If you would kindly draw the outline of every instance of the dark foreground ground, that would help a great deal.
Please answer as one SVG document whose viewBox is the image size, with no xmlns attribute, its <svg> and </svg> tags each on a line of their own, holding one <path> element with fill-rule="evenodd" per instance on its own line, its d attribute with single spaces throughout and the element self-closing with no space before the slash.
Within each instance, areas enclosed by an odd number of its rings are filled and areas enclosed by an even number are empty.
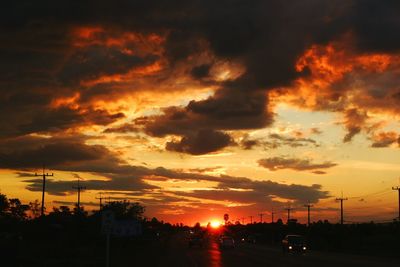
<svg viewBox="0 0 400 267">
<path fill-rule="evenodd" d="M 156 240 L 138 241 L 111 239 L 110 267 L 129 266 L 147 266 L 196 267 L 205 266 L 218 267 L 222 266 L 233 267 L 238 266 L 242 267 L 253 266 L 319 266 L 326 267 L 361 266 L 365 267 L 374 266 L 400 266 L 400 259 L 396 258 L 352 255 L 348 254 L 311 251 L 304 255 L 283 254 L 279 247 L 244 243 L 238 243 L 234 249 L 220 249 L 216 237 L 209 236 L 202 247 L 189 248 L 185 232 L 180 232 Z M 13 261 L 7 261 L 3 259 L 0 263 L 1 267 L 27 266 L 32 267 L 38 266 L 42 267 L 65 266 L 73 267 L 88 266 L 105 266 L 105 239 L 103 238 L 93 243 L 91 247 L 80 246 L 79 242 L 73 243 L 61 243 L 56 241 L 52 244 L 28 244 L 23 245 L 34 248 L 20 255 Z"/>
</svg>

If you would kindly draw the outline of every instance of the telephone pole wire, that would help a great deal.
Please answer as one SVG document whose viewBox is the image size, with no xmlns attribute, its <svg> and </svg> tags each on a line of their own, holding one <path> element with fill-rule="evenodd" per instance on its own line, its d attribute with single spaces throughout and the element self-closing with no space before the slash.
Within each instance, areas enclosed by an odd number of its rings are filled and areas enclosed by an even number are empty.
<svg viewBox="0 0 400 267">
<path fill-rule="evenodd" d="M 79 214 L 81 210 L 80 205 L 80 196 L 81 190 L 86 189 L 86 187 L 85 186 L 81 186 L 80 183 L 80 178 L 78 175 L 78 186 L 74 186 L 71 188 L 79 190 L 78 191 L 78 197 L 77 208 Z"/>
<path fill-rule="evenodd" d="M 52 172 L 51 174 L 45 173 L 45 165 L 43 165 L 43 169 L 42 174 L 39 174 L 35 173 L 35 176 L 41 176 L 43 177 L 42 188 L 42 199 L 41 212 L 41 216 L 44 216 L 44 212 L 45 206 L 44 208 L 45 194 L 45 189 L 46 181 L 46 177 L 50 176 L 54 176 L 54 175 Z"/>
<path fill-rule="evenodd" d="M 260 223 L 263 223 L 263 215 L 265 214 L 261 213 L 259 214 L 260 218 Z"/>
<path fill-rule="evenodd" d="M 308 225 L 309 227 L 311 222 L 310 217 L 310 208 L 314 206 L 309 203 L 303 206 L 307 207 L 307 215 L 308 221 Z"/>
<path fill-rule="evenodd" d="M 106 197 L 101 196 L 104 194 L 101 192 L 97 194 L 99 194 L 99 197 L 96 197 L 96 199 L 99 199 L 99 208 L 101 211 L 103 206 L 102 201 L 104 199 L 106 199 Z"/>
<path fill-rule="evenodd" d="M 342 226 L 344 222 L 343 215 L 343 201 L 349 200 L 348 199 L 343 197 L 343 193 L 342 192 L 342 197 L 340 198 L 336 198 L 336 201 L 340 201 L 341 213 L 341 224 Z"/>
<path fill-rule="evenodd" d="M 287 223 L 289 223 L 290 218 L 290 214 L 291 210 L 293 210 L 293 207 L 292 209 L 289 205 L 289 207 L 284 210 L 287 210 Z"/>
<path fill-rule="evenodd" d="M 400 187 L 398 186 L 396 187 L 392 187 L 392 190 L 397 190 L 398 192 L 398 219 L 400 222 Z"/>
</svg>

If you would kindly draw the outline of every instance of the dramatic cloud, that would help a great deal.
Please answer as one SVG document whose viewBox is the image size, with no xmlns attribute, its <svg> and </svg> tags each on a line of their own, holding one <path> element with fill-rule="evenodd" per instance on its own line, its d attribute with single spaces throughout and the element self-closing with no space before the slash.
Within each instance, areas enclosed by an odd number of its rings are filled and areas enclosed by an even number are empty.
<svg viewBox="0 0 400 267">
<path fill-rule="evenodd" d="M 167 150 L 185 153 L 196 155 L 204 154 L 217 151 L 233 143 L 232 139 L 229 135 L 222 132 L 215 131 L 209 130 L 201 130 L 193 136 L 190 135 L 182 137 L 182 139 L 178 142 L 169 142 L 165 145 Z"/>
<path fill-rule="evenodd" d="M 263 167 L 267 168 L 271 171 L 275 171 L 283 169 L 291 169 L 299 171 L 305 171 L 323 169 L 330 168 L 336 166 L 337 164 L 329 161 L 322 163 L 314 163 L 308 159 L 289 158 L 279 157 L 274 157 L 268 158 L 258 160 L 258 164 Z M 317 173 L 320 174 L 322 173 Z"/>
<path fill-rule="evenodd" d="M 12 142 L 3 143 L 1 155 L 2 163 L 1 167 L 22 170 L 40 168 L 42 163 L 37 155 L 46 155 L 46 162 L 54 171 L 64 171 L 76 173 L 82 173 L 83 178 L 85 173 L 95 174 L 103 179 L 83 179 L 82 183 L 90 190 L 113 191 L 125 194 L 140 192 L 144 195 L 149 194 L 149 201 L 157 199 L 154 194 L 158 194 L 158 198 L 168 196 L 159 192 L 159 187 L 150 184 L 145 181 L 166 181 L 170 180 L 185 181 L 204 181 L 217 183 L 215 190 L 222 191 L 217 198 L 226 198 L 220 200 L 226 200 L 247 203 L 257 203 L 269 197 L 271 199 L 275 196 L 300 201 L 307 199 L 315 202 L 322 198 L 327 197 L 327 192 L 321 190 L 321 186 L 286 185 L 270 181 L 255 181 L 248 178 L 227 176 L 215 176 L 198 173 L 192 173 L 162 168 L 150 168 L 129 165 L 103 146 L 97 145 L 87 145 L 83 143 L 85 137 L 42 138 L 33 137 L 31 138 L 18 138 Z M 65 195 L 73 192 L 73 187 L 76 183 L 76 174 L 69 180 L 58 180 L 56 172 L 55 177 L 47 180 L 47 193 L 55 195 Z M 28 184 L 27 189 L 33 191 L 41 191 L 42 180 L 34 178 L 28 172 L 18 171 L 19 177 L 29 177 L 24 182 Z M 204 193 L 194 192 L 192 197 L 219 200 Z M 184 195 L 178 192 L 173 192 L 178 196 L 183 197 Z"/>
<path fill-rule="evenodd" d="M 213 190 L 195 190 L 191 192 L 174 192 L 176 195 L 221 201 L 226 201 L 230 202 L 254 205 L 259 205 L 267 202 L 271 203 L 275 201 L 274 198 L 277 197 L 283 198 L 296 203 L 304 203 L 308 201 L 315 203 L 322 199 L 330 197 L 327 191 L 320 191 L 321 187 L 320 185 L 305 186 L 293 184 L 289 185 L 276 183 L 271 181 L 255 181 L 245 178 L 238 178 L 226 176 L 222 176 L 217 187 Z"/>
<path fill-rule="evenodd" d="M 381 132 L 374 136 L 373 137 L 373 142 L 371 146 L 377 148 L 383 147 L 387 147 L 393 144 L 398 144 L 399 148 L 400 146 L 400 135 L 395 132 Z"/>
<path fill-rule="evenodd" d="M 345 116 L 345 120 L 344 124 L 347 128 L 348 132 L 342 141 L 347 142 L 351 141 L 354 136 L 360 132 L 366 121 L 368 117 L 366 113 L 362 113 L 358 111 L 356 110 L 358 109 L 351 109 L 346 111 Z"/>
<path fill-rule="evenodd" d="M 40 132 L 64 131 L 69 128 L 85 125 L 106 125 L 122 118 L 122 114 L 99 109 L 99 105 L 105 102 L 117 101 L 140 90 L 159 90 L 175 79 L 184 81 L 187 86 L 212 85 L 218 90 L 207 100 L 190 102 L 186 107 L 169 107 L 161 117 L 151 117 L 145 132 L 160 136 L 177 132 L 165 129 L 171 118 L 185 112 L 191 127 L 196 126 L 197 131 L 209 123 L 212 130 L 263 128 L 272 122 L 273 114 L 268 106 L 268 97 L 259 91 L 291 86 L 295 82 L 316 77 L 316 66 L 327 66 L 323 64 L 312 65 L 310 59 L 325 56 L 317 49 L 331 43 L 346 43 L 340 47 L 353 47 L 342 56 L 356 59 L 355 65 L 349 69 L 346 64 L 335 64 L 336 68 L 344 67 L 340 78 L 334 70 L 329 81 L 336 83 L 344 79 L 355 81 L 348 72 L 360 72 L 358 66 L 364 64 L 370 53 L 385 55 L 397 53 L 398 39 L 386 37 L 400 28 L 395 12 L 398 3 L 377 4 L 373 1 L 309 1 L 302 3 L 295 1 L 239 1 L 233 3 L 226 1 L 171 1 L 167 4 L 161 1 L 149 3 L 122 1 L 123 8 L 111 6 L 105 1 L 88 1 L 78 4 L 62 1 L 55 4 L 47 2 L 32 4 L 24 1 L 5 5 L 2 21 L 2 82 L 0 86 L 9 90 L 0 97 L 0 115 L 7 125 L 2 132 L 4 137 Z M 328 101 L 338 102 L 343 95 L 343 89 L 338 88 L 332 92 L 319 92 Z M 362 69 L 364 80 L 381 81 L 385 80 L 370 72 L 368 77 L 364 75 L 368 70 Z M 391 89 L 385 97 L 392 95 L 393 108 L 398 102 L 396 96 L 398 92 Z M 357 130 L 356 125 L 344 140 L 348 141 Z M 318 107 L 329 110 L 329 103 L 322 104 Z M 175 82 L 169 89 L 181 87 Z M 351 42 L 344 37 L 351 32 Z M 237 67 L 229 66 L 230 62 L 236 62 Z M 396 67 L 390 67 L 394 75 Z M 176 122 L 175 127 L 184 126 Z M 335 63 L 343 59 L 339 56 Z M 21 14 L 16 17 L 10 14 Z"/>
<path fill-rule="evenodd" d="M 197 101 L 192 101 L 185 107 L 170 107 L 163 110 L 165 114 L 138 118 L 135 123 L 143 126 L 146 133 L 153 136 L 162 137 L 169 134 L 184 135 L 200 129 L 228 130 L 249 129 L 260 128 L 269 125 L 272 121 L 271 115 L 266 110 L 267 100 L 265 95 L 257 93 L 249 94 L 238 91 L 220 91 L 215 95 L 205 100 Z"/>
</svg>

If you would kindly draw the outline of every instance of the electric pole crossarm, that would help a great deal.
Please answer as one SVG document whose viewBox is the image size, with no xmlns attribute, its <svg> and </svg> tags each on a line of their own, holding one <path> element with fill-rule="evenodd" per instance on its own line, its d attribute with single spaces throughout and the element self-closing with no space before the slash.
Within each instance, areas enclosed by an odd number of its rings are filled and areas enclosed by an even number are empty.
<svg viewBox="0 0 400 267">
<path fill-rule="evenodd" d="M 50 173 L 45 173 L 45 168 L 43 165 L 43 169 L 42 174 L 39 174 L 35 173 L 35 176 L 42 176 L 43 179 L 42 184 L 42 199 L 41 212 L 41 216 L 44 216 L 44 212 L 45 208 L 44 203 L 45 203 L 45 199 L 46 181 L 46 177 L 54 176 L 54 174 L 53 173 L 49 174 Z"/>
<path fill-rule="evenodd" d="M 307 207 L 307 217 L 308 221 L 307 219 L 308 223 L 308 225 L 309 227 L 311 222 L 310 217 L 310 208 L 314 206 L 310 204 L 307 204 L 303 206 Z"/>
<path fill-rule="evenodd" d="M 106 198 L 102 196 L 104 194 L 100 192 L 99 195 L 100 196 L 95 198 L 99 200 L 99 206 L 100 204 L 99 209 L 102 210 L 103 205 L 102 201 L 104 201 L 102 200 Z"/>
<path fill-rule="evenodd" d="M 81 209 L 80 208 L 80 195 L 82 190 L 86 189 L 86 187 L 85 186 L 81 186 L 80 183 L 80 179 L 78 175 L 78 186 L 72 186 L 73 189 L 77 189 L 78 193 L 77 209 L 79 213 Z"/>
</svg>

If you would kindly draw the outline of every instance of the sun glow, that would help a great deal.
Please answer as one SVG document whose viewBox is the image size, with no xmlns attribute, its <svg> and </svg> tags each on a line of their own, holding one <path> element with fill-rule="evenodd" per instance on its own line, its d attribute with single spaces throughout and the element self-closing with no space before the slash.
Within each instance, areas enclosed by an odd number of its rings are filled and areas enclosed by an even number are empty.
<svg viewBox="0 0 400 267">
<path fill-rule="evenodd" d="M 214 221 L 216 220 L 212 221 L 211 220 L 210 226 L 215 229 L 219 228 L 221 225 L 222 224 L 218 221 Z"/>
</svg>

